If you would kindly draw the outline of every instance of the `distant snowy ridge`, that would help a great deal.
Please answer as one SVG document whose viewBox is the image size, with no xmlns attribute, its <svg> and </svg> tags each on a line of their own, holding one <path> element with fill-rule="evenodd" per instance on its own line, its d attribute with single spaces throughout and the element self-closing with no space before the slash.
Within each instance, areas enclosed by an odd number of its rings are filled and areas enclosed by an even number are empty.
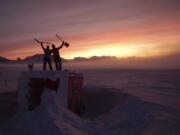
<svg viewBox="0 0 180 135">
<path fill-rule="evenodd" d="M 66 59 L 62 58 L 62 61 L 68 63 L 66 64 L 78 65 L 79 68 L 83 67 L 98 68 L 105 68 L 103 67 L 112 68 L 116 68 L 127 69 L 125 68 L 132 69 L 180 69 L 180 61 L 179 63 L 180 55 L 178 54 L 170 54 L 172 55 L 153 57 L 145 57 L 147 58 L 141 57 L 128 57 L 124 58 L 112 56 L 93 56 L 88 58 L 82 57 L 76 57 L 72 59 Z M 19 64 L 28 63 L 42 63 L 43 59 L 43 54 L 36 54 L 32 56 L 29 56 L 21 60 L 20 59 L 16 60 L 12 60 L 0 59 L 0 63 L 21 63 Z M 53 62 L 54 62 L 53 57 L 51 57 L 52 61 Z"/>
</svg>

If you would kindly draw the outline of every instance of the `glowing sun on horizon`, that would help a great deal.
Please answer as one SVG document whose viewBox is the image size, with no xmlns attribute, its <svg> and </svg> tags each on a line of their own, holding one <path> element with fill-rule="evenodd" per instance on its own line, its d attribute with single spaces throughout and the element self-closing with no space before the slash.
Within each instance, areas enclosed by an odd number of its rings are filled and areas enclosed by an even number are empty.
<svg viewBox="0 0 180 135">
<path fill-rule="evenodd" d="M 86 58 L 93 56 L 108 56 L 125 57 L 148 57 L 159 56 L 166 55 L 173 51 L 173 50 L 158 48 L 157 45 L 153 45 L 147 44 L 146 45 L 142 44 L 143 45 L 137 44 L 125 44 L 120 46 L 120 44 L 119 43 L 116 43 L 112 44 L 108 44 L 100 46 L 97 48 L 91 48 L 87 50 L 83 50 L 68 52 L 63 54 L 64 57 L 70 59 L 76 57 L 88 57 Z"/>
</svg>

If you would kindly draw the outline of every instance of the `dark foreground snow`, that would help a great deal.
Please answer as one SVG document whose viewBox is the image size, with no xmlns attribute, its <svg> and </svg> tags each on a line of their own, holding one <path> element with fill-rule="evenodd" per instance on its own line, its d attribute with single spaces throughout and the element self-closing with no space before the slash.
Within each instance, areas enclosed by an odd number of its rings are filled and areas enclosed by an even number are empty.
<svg viewBox="0 0 180 135">
<path fill-rule="evenodd" d="M 86 98 L 83 102 L 86 108 L 84 112 L 81 116 L 78 116 L 61 107 L 58 103 L 58 99 L 55 93 L 48 91 L 43 94 L 43 101 L 41 105 L 35 110 L 31 112 L 19 112 L 14 115 L 10 120 L 6 122 L 1 124 L 0 129 L 0 134 L 5 135 L 15 135 L 13 134 L 22 135 L 37 135 L 41 134 L 48 135 L 59 135 L 63 134 L 76 135 L 101 135 L 99 134 L 106 135 L 122 135 L 175 135 L 180 134 L 180 112 L 172 108 L 144 101 L 136 97 L 120 92 L 114 92 L 117 90 L 114 89 L 94 87 L 86 87 L 84 94 Z"/>
<path fill-rule="evenodd" d="M 148 70 L 82 70 L 84 77 L 84 83 L 85 85 L 83 93 L 83 104 L 85 108 L 84 112 L 79 116 L 78 116 L 64 108 L 59 104 L 57 94 L 49 91 L 47 91 L 43 94 L 42 103 L 34 112 L 17 112 L 12 118 L 5 122 L 0 121 L 0 135 L 75 135 L 148 135 L 180 135 L 180 87 L 179 83 L 180 75 L 180 71 L 170 71 Z M 0 75 L 0 93 L 11 91 L 17 91 L 17 82 L 19 74 L 22 69 L 21 65 L 13 65 L 13 72 L 11 71 L 12 67 L 2 69 Z M 0 97 L 5 104 L 11 101 L 12 96 L 7 96 L 11 99 L 5 100 Z M 1 113 L 1 118 L 5 116 L 5 113 Z"/>
</svg>

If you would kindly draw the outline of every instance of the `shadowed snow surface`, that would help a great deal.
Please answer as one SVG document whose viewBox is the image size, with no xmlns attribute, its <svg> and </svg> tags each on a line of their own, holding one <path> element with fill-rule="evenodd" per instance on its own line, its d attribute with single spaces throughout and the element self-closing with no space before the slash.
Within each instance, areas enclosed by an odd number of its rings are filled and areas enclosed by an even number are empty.
<svg viewBox="0 0 180 135">
<path fill-rule="evenodd" d="M 99 98 L 92 97 L 92 94 L 89 98 L 88 105 L 85 100 L 84 102 L 87 107 L 91 106 L 90 109 L 85 110 L 84 114 L 85 118 L 78 117 L 78 116 L 63 108 L 58 103 L 58 99 L 55 92 L 47 91 L 43 94 L 41 105 L 31 112 L 17 112 L 11 120 L 1 125 L 1 134 L 8 135 L 18 134 L 19 135 L 36 135 L 40 134 L 49 135 L 72 134 L 83 135 L 87 134 L 92 135 L 100 135 L 98 134 L 107 135 L 117 135 L 121 134 L 126 135 L 142 135 L 146 134 L 153 135 L 177 135 L 180 131 L 179 127 L 180 125 L 180 114 L 177 110 L 156 104 L 143 101 L 138 98 L 122 93 L 117 93 L 109 92 L 109 89 L 99 88 L 94 88 L 93 93 L 99 95 Z M 108 102 L 116 102 L 112 100 L 118 96 L 124 100 L 115 100 L 120 103 L 112 107 L 104 104 L 103 100 L 108 99 Z M 104 93 L 103 96 L 100 96 L 99 92 L 95 90 L 99 90 Z M 95 110 L 98 108 L 103 110 L 103 111 Z M 100 101 L 101 99 L 102 103 L 94 103 Z M 97 111 L 97 116 L 93 113 Z"/>
<path fill-rule="evenodd" d="M 176 135 L 180 134 L 180 113 L 178 105 L 179 105 L 179 94 L 180 96 L 179 87 L 179 71 L 149 71 L 145 70 L 139 71 L 132 70 L 110 71 L 96 71 L 98 70 L 90 71 L 85 70 L 81 72 L 84 74 L 85 84 L 83 92 L 83 104 L 85 107 L 85 111 L 79 116 L 62 107 L 56 93 L 51 91 L 46 91 L 43 93 L 41 105 L 31 112 L 27 111 L 21 112 L 18 111 L 10 120 L 0 124 L 0 134 L 3 135 L 73 135 Z M 1 92 L 5 91 L 5 87 L 12 88 L 11 83 L 14 84 L 17 79 L 19 73 L 15 72 L 14 77 L 12 72 L 1 72 L 1 85 L 3 89 Z M 9 87 L 4 82 L 4 78 L 7 78 Z"/>
</svg>

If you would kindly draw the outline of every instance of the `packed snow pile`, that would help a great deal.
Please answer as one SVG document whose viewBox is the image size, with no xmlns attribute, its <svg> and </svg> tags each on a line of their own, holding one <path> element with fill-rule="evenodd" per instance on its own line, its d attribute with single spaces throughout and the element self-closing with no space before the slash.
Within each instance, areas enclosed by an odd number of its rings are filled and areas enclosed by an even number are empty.
<svg viewBox="0 0 180 135">
<path fill-rule="evenodd" d="M 28 101 L 27 98 L 28 95 L 26 94 L 29 94 L 30 86 L 31 85 L 29 81 L 33 78 L 35 79 L 39 79 L 41 81 L 42 79 L 49 80 L 57 80 L 58 78 L 58 86 L 56 92 L 52 91 L 52 89 L 49 90 L 43 86 L 42 86 L 43 92 L 48 91 L 50 91 L 50 93 L 54 93 L 56 99 L 57 97 L 59 104 L 64 107 L 67 107 L 67 103 L 68 99 L 67 100 L 68 84 L 68 80 L 69 72 L 64 72 L 66 71 L 60 72 L 49 72 L 39 71 L 35 71 L 33 72 L 23 72 L 19 79 L 18 98 L 18 111 L 23 111 L 27 110 L 28 103 L 26 102 Z M 36 92 L 39 89 L 38 82 L 35 82 L 35 90 Z M 40 84 L 40 88 L 41 87 L 43 84 Z M 44 99 L 42 98 L 42 100 L 46 100 Z"/>
</svg>

